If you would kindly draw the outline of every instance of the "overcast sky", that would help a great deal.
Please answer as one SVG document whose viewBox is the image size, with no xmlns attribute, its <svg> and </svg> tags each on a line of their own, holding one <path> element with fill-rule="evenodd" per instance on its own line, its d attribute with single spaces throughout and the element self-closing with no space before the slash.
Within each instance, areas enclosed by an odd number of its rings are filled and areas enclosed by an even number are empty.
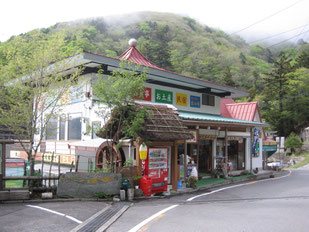
<svg viewBox="0 0 309 232">
<path fill-rule="evenodd" d="M 231 33 L 236 32 L 262 20 L 262 22 L 256 24 L 238 33 L 239 35 L 248 39 L 264 38 L 273 35 L 290 30 L 295 29 L 289 33 L 281 34 L 282 38 L 288 38 L 304 33 L 299 37 L 295 37 L 292 41 L 302 37 L 309 38 L 309 32 L 303 33 L 309 30 L 309 0 L 191 0 L 187 1 L 177 0 L 86 0 L 82 1 L 78 0 L 1 0 L 0 27 L 0 41 L 5 41 L 11 36 L 27 32 L 33 29 L 52 26 L 58 22 L 64 22 L 79 19 L 123 14 L 141 11 L 154 11 L 175 13 L 192 17 L 201 23 Z"/>
</svg>

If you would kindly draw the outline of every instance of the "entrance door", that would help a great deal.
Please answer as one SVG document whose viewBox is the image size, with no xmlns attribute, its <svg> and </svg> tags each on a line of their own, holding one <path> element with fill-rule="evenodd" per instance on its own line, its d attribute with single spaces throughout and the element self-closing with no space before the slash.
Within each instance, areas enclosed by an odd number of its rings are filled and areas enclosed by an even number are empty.
<svg viewBox="0 0 309 232">
<path fill-rule="evenodd" d="M 200 140 L 199 143 L 199 172 L 202 173 L 207 173 L 211 172 L 213 168 L 212 165 L 212 140 Z"/>
</svg>

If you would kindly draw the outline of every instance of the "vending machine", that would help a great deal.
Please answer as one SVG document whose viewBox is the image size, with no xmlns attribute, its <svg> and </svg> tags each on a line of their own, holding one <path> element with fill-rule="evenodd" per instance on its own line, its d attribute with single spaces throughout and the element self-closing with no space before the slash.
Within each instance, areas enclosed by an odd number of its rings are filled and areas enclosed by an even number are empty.
<svg viewBox="0 0 309 232">
<path fill-rule="evenodd" d="M 152 179 L 152 193 L 156 193 L 163 192 L 167 191 L 168 179 L 168 148 L 166 147 L 150 147 L 149 146 L 147 154 L 148 153 L 147 157 L 148 158 L 143 161 L 143 168 L 144 174 Z"/>
</svg>

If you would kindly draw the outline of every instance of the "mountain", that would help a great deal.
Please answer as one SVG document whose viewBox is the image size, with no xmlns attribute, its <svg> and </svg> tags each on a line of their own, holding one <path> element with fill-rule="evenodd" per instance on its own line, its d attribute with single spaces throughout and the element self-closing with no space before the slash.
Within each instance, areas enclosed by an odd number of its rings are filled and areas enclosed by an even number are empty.
<svg viewBox="0 0 309 232">
<path fill-rule="evenodd" d="M 52 34 L 63 29 L 66 33 L 67 45 L 66 49 L 70 49 L 78 47 L 85 50 L 113 57 L 119 57 L 128 47 L 128 39 L 133 38 L 138 39 L 138 44 L 137 48 L 152 62 L 161 67 L 178 73 L 234 86 L 241 88 L 248 89 L 252 88 L 253 83 L 258 89 L 262 89 L 261 77 L 270 70 L 274 57 L 270 50 L 258 45 L 251 46 L 244 40 L 238 36 L 231 36 L 224 32 L 201 24 L 191 18 L 169 13 L 145 12 L 140 12 L 142 13 L 102 18 L 96 18 L 63 23 L 59 23 L 48 28 L 40 29 L 40 32 L 46 34 Z M 0 49 L 15 38 L 14 37 L 9 40 L 0 44 Z M 0 64 L 1 62 L 1 49 L 0 51 Z M 25 34 L 19 36 L 27 36 L 27 32 Z"/>
</svg>

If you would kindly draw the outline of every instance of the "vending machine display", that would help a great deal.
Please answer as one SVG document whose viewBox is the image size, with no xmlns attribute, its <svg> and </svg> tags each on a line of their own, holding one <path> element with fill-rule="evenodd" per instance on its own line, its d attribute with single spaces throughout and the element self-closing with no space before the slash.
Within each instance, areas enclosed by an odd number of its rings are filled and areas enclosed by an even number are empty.
<svg viewBox="0 0 309 232">
<path fill-rule="evenodd" d="M 148 154 L 147 158 L 144 163 L 145 167 L 144 168 L 145 171 L 145 175 L 149 176 L 152 180 L 152 193 L 163 192 L 167 191 L 168 177 L 168 148 L 167 148 L 152 147 L 148 148 Z"/>
</svg>

